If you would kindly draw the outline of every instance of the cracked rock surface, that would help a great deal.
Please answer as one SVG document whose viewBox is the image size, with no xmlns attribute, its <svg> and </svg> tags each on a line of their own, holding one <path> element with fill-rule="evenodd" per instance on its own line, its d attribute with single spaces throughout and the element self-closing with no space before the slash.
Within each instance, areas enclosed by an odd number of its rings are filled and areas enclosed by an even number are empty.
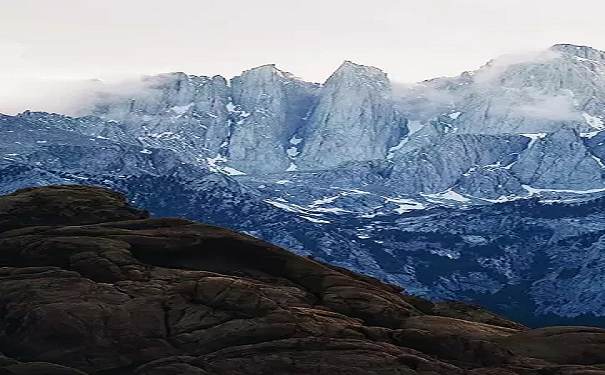
<svg viewBox="0 0 605 375">
<path fill-rule="evenodd" d="M 259 239 L 223 228 L 172 218 L 149 218 L 146 212 L 129 206 L 120 194 L 101 188 L 86 186 L 50 186 L 23 190 L 0 198 L 0 374 L 31 375 L 135 374 L 140 375 L 202 374 L 206 375 L 321 374 L 342 375 L 381 374 L 560 375 L 605 374 L 605 330 L 587 327 L 552 327 L 532 330 L 473 305 L 460 302 L 435 303 L 403 293 L 401 288 L 343 269 L 302 257 Z"/>
</svg>

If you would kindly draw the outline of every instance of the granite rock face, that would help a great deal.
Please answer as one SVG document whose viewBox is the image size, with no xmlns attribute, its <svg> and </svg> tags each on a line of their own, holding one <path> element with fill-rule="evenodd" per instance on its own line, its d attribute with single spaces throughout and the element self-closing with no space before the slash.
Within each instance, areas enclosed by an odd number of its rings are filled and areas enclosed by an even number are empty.
<svg viewBox="0 0 605 375">
<path fill-rule="evenodd" d="M 551 328 L 559 333 L 553 336 L 544 330 L 531 330 L 469 304 L 437 304 L 401 293 L 399 287 L 297 255 L 266 242 L 230 230 L 179 219 L 147 218 L 144 212 L 127 206 L 119 194 L 101 188 L 78 186 L 53 186 L 22 190 L 0 198 L 0 213 L 5 223 L 0 234 L 0 304 L 3 314 L 0 320 L 0 374 L 30 375 L 127 374 L 151 375 L 170 374 L 242 375 L 319 373 L 348 374 L 552 374 L 605 373 L 602 330 L 586 327 Z M 567 336 L 575 340 L 573 354 L 567 350 Z"/>
<path fill-rule="evenodd" d="M 412 152 L 405 153 L 394 157 L 394 166 L 389 183 L 393 185 L 393 190 L 406 194 L 413 194 L 419 191 L 430 193 L 441 192 L 457 185 L 462 176 L 475 180 L 474 175 L 480 170 L 505 170 L 515 163 L 520 154 L 530 142 L 527 138 L 520 136 L 493 136 L 487 135 L 451 134 L 443 136 L 439 142 L 430 144 Z M 502 191 L 502 196 L 509 192 Z M 511 176 L 511 180 L 515 179 Z"/>
<path fill-rule="evenodd" d="M 191 163 L 203 163 L 206 158 L 213 158 L 221 152 L 221 145 L 226 141 L 229 134 L 229 112 L 228 108 L 230 91 L 226 80 L 219 76 L 212 77 L 187 75 L 183 73 L 173 73 L 156 76 L 147 77 L 133 89 L 115 93 L 99 93 L 93 108 L 88 114 L 119 123 L 125 128 L 129 136 L 135 138 L 146 146 L 175 150 L 185 157 Z"/>
<path fill-rule="evenodd" d="M 165 148 L 149 148 L 131 138 L 111 139 L 102 135 L 95 136 L 98 130 L 92 130 L 93 126 L 87 127 L 90 119 L 35 113 L 26 113 L 18 117 L 0 115 L 0 149 L 3 156 L 0 160 L 0 165 L 30 165 L 57 171 L 80 174 L 80 178 L 85 180 L 85 174 L 129 175 L 181 173 L 185 175 L 193 173 L 195 164 L 186 163 L 187 156 Z M 105 130 L 112 125 L 97 119 L 93 123 Z"/>
<path fill-rule="evenodd" d="M 563 127 L 572 128 L 580 132 L 585 132 L 602 130 L 603 104 L 605 100 L 605 84 L 603 52 L 585 46 L 555 45 L 547 50 L 517 55 L 506 55 L 491 61 L 479 69 L 453 78 L 440 78 L 402 89 L 402 111 L 411 118 L 426 122 L 441 115 L 451 115 L 454 119 L 452 126 L 460 133 L 483 134 L 509 134 L 554 132 Z"/>
<path fill-rule="evenodd" d="M 358 65 L 347 61 L 327 80 L 322 90 L 320 99 L 309 120 L 304 148 L 299 163 L 302 170 L 321 170 L 330 169 L 349 162 L 367 161 L 385 159 L 389 148 L 395 146 L 407 132 L 405 121 L 395 110 L 393 106 L 391 85 L 385 73 L 376 68 Z"/>
<path fill-rule="evenodd" d="M 79 183 L 105 186 L 128 193 L 129 199 L 158 216 L 177 216 L 222 225 L 251 234 L 302 254 L 360 271 L 406 287 L 409 291 L 432 299 L 466 299 L 532 325 L 559 324 L 590 325 L 603 324 L 601 277 L 598 239 L 605 234 L 603 207 L 603 162 L 605 155 L 603 53 L 585 46 L 557 45 L 538 54 L 500 58 L 475 71 L 452 78 L 440 78 L 402 89 L 377 69 L 346 62 L 324 85 L 308 83 L 268 65 L 247 71 L 233 80 L 176 73 L 146 78 L 137 87 L 101 94 L 86 117 L 74 117 L 30 111 L 16 116 L 0 116 L 0 192 L 7 193 L 26 186 Z M 114 279 L 123 272 L 113 268 Z"/>
<path fill-rule="evenodd" d="M 399 90 L 398 109 L 408 117 L 415 128 L 419 128 L 395 154 L 400 160 L 412 156 L 424 147 L 438 146 L 451 134 L 491 135 L 502 138 L 511 135 L 523 135 L 533 139 L 530 149 L 523 152 L 518 162 L 507 167 L 489 166 L 489 174 L 485 170 L 486 165 L 477 164 L 475 170 L 481 172 L 469 174 L 455 170 L 459 159 L 453 155 L 442 160 L 455 167 L 438 173 L 434 167 L 420 179 L 407 178 L 410 182 L 420 184 L 412 190 L 430 191 L 430 187 L 448 181 L 440 186 L 479 197 L 490 199 L 506 196 L 524 196 L 521 185 L 544 189 L 585 191 L 604 188 L 601 174 L 603 168 L 598 155 L 601 145 L 592 138 L 604 129 L 605 109 L 605 66 L 604 53 L 589 47 L 568 45 L 555 45 L 547 50 L 529 54 L 507 55 L 493 60 L 479 69 L 456 77 L 431 80 Z M 476 147 L 468 153 L 485 152 Z M 394 168 L 408 169 L 406 164 Z"/>
<path fill-rule="evenodd" d="M 290 168 L 292 151 L 288 152 L 288 148 L 292 147 L 290 140 L 301 132 L 301 123 L 314 103 L 316 87 L 312 84 L 307 83 L 294 78 L 289 74 L 276 69 L 274 65 L 267 65 L 247 71 L 232 80 L 233 96 L 233 102 L 237 104 L 236 111 L 237 117 L 229 143 L 229 164 L 237 169 L 251 173 L 261 173 L 282 172 Z"/>
<path fill-rule="evenodd" d="M 98 94 L 92 109 L 85 112 L 88 116 L 76 120 L 54 115 L 27 112 L 19 117 L 88 136 L 108 138 L 113 141 L 173 152 L 185 163 L 225 174 L 260 176 L 287 172 L 328 173 L 364 163 L 391 163 L 393 180 L 385 183 L 400 195 L 453 191 L 486 201 L 530 196 L 534 191 L 522 188 L 583 191 L 604 188 L 598 156 L 601 145 L 591 140 L 605 128 L 605 64 L 603 52 L 584 46 L 556 45 L 546 50 L 530 54 L 502 56 L 471 72 L 466 72 L 457 77 L 436 79 L 409 86 L 394 85 L 380 69 L 345 61 L 323 85 L 305 82 L 268 64 L 249 70 L 228 82 L 220 76 L 208 77 L 175 73 L 145 78 L 138 86 L 119 93 Z M 521 135 L 536 140 L 515 165 L 498 165 L 499 161 L 518 157 L 520 142 L 510 140 Z M 559 160 L 564 149 L 571 153 L 585 147 L 586 151 L 569 163 L 558 161 L 556 166 L 535 159 L 544 153 L 544 160 Z M 575 132 L 575 141 L 570 134 L 563 136 L 568 131 Z M 552 146 L 542 149 L 546 140 Z M 561 174 L 566 178 L 552 177 Z"/>
<path fill-rule="evenodd" d="M 574 130 L 562 129 L 542 138 L 535 140 L 529 148 L 519 156 L 519 160 L 511 168 L 512 173 L 523 183 L 536 188 L 582 190 L 598 189 L 603 187 L 603 163 L 599 158 L 590 153 L 583 141 Z"/>
</svg>

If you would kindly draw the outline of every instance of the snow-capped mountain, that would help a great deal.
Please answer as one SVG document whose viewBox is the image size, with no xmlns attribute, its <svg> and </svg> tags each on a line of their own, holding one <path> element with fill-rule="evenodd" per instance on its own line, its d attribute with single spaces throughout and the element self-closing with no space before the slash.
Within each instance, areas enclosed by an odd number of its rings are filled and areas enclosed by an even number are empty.
<svg viewBox="0 0 605 375">
<path fill-rule="evenodd" d="M 561 44 L 537 53 L 497 58 L 478 70 L 410 85 L 393 84 L 380 69 L 345 61 L 324 84 L 309 83 L 269 65 L 251 69 L 232 79 L 172 73 L 143 79 L 134 90 L 95 93 L 91 107 L 81 108 L 82 117 L 28 111 L 16 116 L 0 116 L 0 192 L 9 192 L 19 187 L 57 183 L 89 183 L 123 190 L 133 200 L 158 215 L 187 217 L 246 231 L 296 251 L 365 272 L 433 298 L 451 298 L 481 301 L 492 309 L 535 324 L 532 312 L 549 315 L 552 325 L 563 317 L 582 322 L 605 315 L 599 301 L 605 300 L 605 289 L 586 285 L 601 285 L 600 237 L 605 235 L 603 161 L 605 154 L 605 53 L 591 48 Z"/>
</svg>

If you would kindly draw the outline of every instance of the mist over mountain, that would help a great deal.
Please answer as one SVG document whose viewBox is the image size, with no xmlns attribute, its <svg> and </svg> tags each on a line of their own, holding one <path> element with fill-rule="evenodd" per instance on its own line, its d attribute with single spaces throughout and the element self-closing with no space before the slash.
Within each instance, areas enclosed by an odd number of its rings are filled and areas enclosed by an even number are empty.
<svg viewBox="0 0 605 375">
<path fill-rule="evenodd" d="M 158 215 L 186 217 L 245 231 L 305 255 L 351 268 L 403 286 L 410 292 L 436 299 L 461 299 L 479 301 L 494 310 L 530 324 L 582 323 L 605 324 L 602 247 L 605 225 L 603 209 L 605 133 L 605 52 L 582 46 L 559 44 L 538 53 L 497 58 L 474 71 L 408 85 L 394 84 L 382 70 L 345 61 L 323 84 L 306 82 L 269 64 L 248 70 L 230 80 L 217 76 L 195 76 L 177 72 L 148 77 L 133 85 L 105 88 L 100 82 L 84 94 L 77 116 L 31 111 L 0 117 L 0 192 L 5 193 L 21 187 L 57 183 L 80 183 L 101 185 L 124 191 L 132 201 Z"/>
</svg>

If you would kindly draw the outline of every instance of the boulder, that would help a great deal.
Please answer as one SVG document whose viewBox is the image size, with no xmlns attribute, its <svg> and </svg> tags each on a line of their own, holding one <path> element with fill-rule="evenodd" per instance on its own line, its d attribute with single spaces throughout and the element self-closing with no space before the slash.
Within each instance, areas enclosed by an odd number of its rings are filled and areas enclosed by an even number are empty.
<svg viewBox="0 0 605 375">
<path fill-rule="evenodd" d="M 402 288 L 310 259 L 247 235 L 222 228 L 174 218 L 148 218 L 146 212 L 130 207 L 121 195 L 102 188 L 71 186 L 55 186 L 22 190 L 0 198 L 0 336 L 0 374 L 15 375 L 132 375 L 262 375 L 267 374 L 398 375 L 511 375 L 574 375 L 603 373 L 599 363 L 605 363 L 603 329 L 575 327 L 531 330 L 473 305 L 453 302 L 435 303 L 403 293 Z"/>
</svg>

